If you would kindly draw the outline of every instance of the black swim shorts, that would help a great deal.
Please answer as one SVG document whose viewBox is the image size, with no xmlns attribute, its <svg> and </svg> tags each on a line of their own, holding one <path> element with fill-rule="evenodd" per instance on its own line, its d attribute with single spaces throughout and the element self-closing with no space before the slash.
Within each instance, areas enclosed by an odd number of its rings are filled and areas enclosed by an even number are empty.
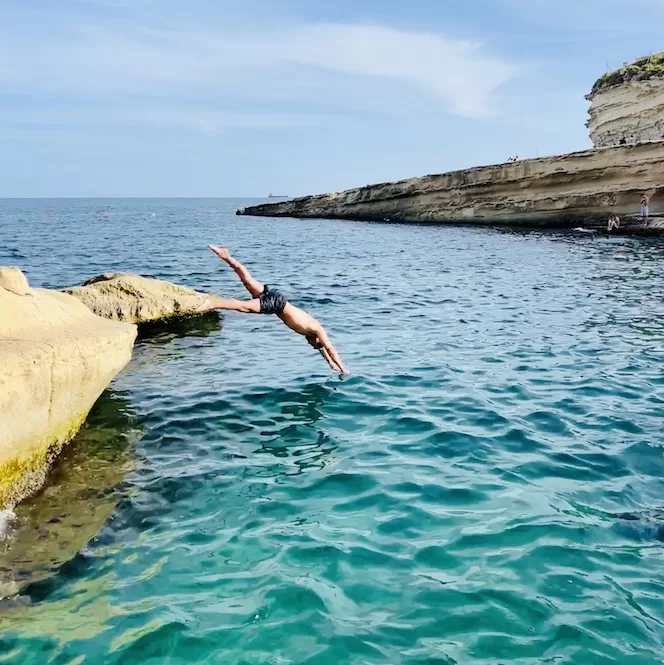
<svg viewBox="0 0 664 665">
<path fill-rule="evenodd" d="M 266 284 L 263 291 L 259 297 L 260 305 L 260 312 L 263 314 L 276 314 L 278 315 L 282 313 L 287 303 L 286 298 L 276 290 L 271 289 Z"/>
</svg>

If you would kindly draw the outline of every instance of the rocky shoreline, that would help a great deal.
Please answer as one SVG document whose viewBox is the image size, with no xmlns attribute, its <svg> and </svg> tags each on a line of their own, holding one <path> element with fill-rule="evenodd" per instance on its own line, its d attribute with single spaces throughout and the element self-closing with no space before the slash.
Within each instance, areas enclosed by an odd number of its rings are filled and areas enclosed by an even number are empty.
<svg viewBox="0 0 664 665">
<path fill-rule="evenodd" d="M 211 313 L 212 297 L 168 282 L 134 275 L 108 274 L 88 280 L 83 286 L 57 290 L 31 288 L 22 272 L 16 267 L 0 267 L 0 413 L 3 417 L 0 432 L 0 508 L 11 508 L 41 488 L 51 465 L 67 442 L 77 433 L 97 399 L 130 360 L 139 325 L 149 324 Z"/>
<path fill-rule="evenodd" d="M 633 145 L 588 150 L 563 155 L 474 168 L 351 189 L 343 192 L 310 196 L 279 202 L 251 206 L 237 211 L 237 215 L 454 224 L 541 228 L 571 228 L 582 226 L 589 229 L 606 230 L 608 217 L 615 214 L 622 218 L 621 233 L 664 234 L 664 140 Z M 644 191 L 650 198 L 650 219 L 644 224 L 639 215 L 639 200 Z"/>
</svg>

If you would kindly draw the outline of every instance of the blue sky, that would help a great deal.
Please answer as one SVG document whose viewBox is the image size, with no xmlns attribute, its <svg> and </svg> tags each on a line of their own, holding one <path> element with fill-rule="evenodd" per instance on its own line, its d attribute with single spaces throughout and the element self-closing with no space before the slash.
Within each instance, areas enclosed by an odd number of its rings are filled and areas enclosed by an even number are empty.
<svg viewBox="0 0 664 665">
<path fill-rule="evenodd" d="M 327 0 L 0 0 L 0 197 L 65 196 L 263 196 L 269 193 L 301 195 L 502 161 L 514 153 L 526 158 L 590 147 L 585 124 L 588 103 L 583 99 L 595 79 L 610 67 L 663 48 L 664 0 Z"/>
</svg>

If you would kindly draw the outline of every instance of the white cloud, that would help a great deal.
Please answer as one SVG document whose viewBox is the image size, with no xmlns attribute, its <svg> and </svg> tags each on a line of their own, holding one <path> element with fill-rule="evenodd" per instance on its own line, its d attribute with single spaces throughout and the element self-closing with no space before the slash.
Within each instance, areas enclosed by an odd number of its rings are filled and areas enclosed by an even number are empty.
<svg viewBox="0 0 664 665">
<path fill-rule="evenodd" d="M 393 79 L 419 87 L 442 100 L 451 111 L 466 116 L 485 115 L 490 109 L 490 95 L 499 86 L 511 78 L 516 68 L 496 58 L 486 55 L 479 44 L 426 33 L 406 32 L 384 27 L 341 25 L 319 25 L 296 30 L 283 47 L 285 55 L 294 61 L 348 74 Z"/>
<path fill-rule="evenodd" d="M 159 98 L 165 107 L 204 106 L 203 116 L 231 108 L 236 115 L 248 101 L 302 104 L 337 111 L 360 109 L 394 113 L 409 105 L 404 100 L 410 96 L 428 107 L 473 118 L 491 113 L 493 92 L 517 72 L 514 65 L 487 53 L 482 45 L 440 35 L 367 25 L 317 24 L 313 25 L 276 26 L 269 32 L 215 32 L 207 29 L 173 30 L 124 26 L 104 27 L 97 25 L 72 26 L 45 37 L 0 35 L 0 83 L 5 89 L 56 94 L 60 97 L 91 99 Z M 202 124 L 222 125 L 225 118 L 210 116 Z M 252 111 L 251 121 L 259 121 L 260 112 Z M 230 124 L 241 122 L 231 114 Z"/>
</svg>

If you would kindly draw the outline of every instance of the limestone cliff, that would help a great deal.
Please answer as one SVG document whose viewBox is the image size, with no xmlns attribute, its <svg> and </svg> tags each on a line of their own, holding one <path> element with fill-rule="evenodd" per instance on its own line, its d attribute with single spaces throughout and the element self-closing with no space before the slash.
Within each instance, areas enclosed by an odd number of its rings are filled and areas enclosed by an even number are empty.
<svg viewBox="0 0 664 665">
<path fill-rule="evenodd" d="M 619 69 L 605 74 L 596 81 L 591 92 L 586 98 L 591 104 L 587 125 L 594 147 L 608 147 L 624 144 L 633 144 L 645 141 L 659 141 L 664 139 L 664 52 L 637 59 L 631 63 L 626 63 Z"/>
<path fill-rule="evenodd" d="M 564 155 L 475 168 L 368 186 L 343 192 L 300 198 L 289 201 L 253 206 L 240 210 L 237 214 L 282 217 L 335 218 L 370 220 L 496 224 L 520 226 L 566 227 L 579 225 L 605 229 L 609 214 L 619 214 L 623 219 L 623 228 L 638 230 L 664 230 L 664 220 L 656 219 L 664 210 L 664 142 L 650 142 L 637 145 L 585 151 Z M 637 219 L 640 195 L 645 191 L 651 196 L 651 213 L 655 216 L 645 226 Z"/>
<path fill-rule="evenodd" d="M 588 125 L 591 138 L 595 147 L 607 147 L 619 145 L 623 141 L 629 144 L 645 141 L 659 141 L 664 139 L 664 78 L 641 81 L 633 81 L 602 89 L 587 97 L 591 104 Z"/>
<path fill-rule="evenodd" d="M 50 463 L 59 450 L 77 431 L 95 402 L 112 379 L 129 361 L 137 331 L 134 325 L 104 320 L 96 316 L 73 297 L 60 292 L 31 288 L 18 268 L 0 268 L 0 507 L 11 506 L 40 487 Z"/>
</svg>

